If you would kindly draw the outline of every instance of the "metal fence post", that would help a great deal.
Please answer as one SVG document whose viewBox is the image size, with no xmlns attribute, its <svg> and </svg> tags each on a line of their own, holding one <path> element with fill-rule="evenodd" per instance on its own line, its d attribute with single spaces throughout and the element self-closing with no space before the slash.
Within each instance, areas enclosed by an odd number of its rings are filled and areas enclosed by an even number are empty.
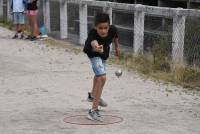
<svg viewBox="0 0 200 134">
<path fill-rule="evenodd" d="M 46 30 L 48 33 L 51 32 L 50 21 L 50 1 L 48 0 L 44 0 L 44 8 L 43 12 L 44 16 L 44 22 L 46 29 Z"/>
<path fill-rule="evenodd" d="M 181 9 L 176 9 L 176 14 L 173 18 L 173 26 L 172 43 L 172 58 L 173 62 L 179 64 L 183 64 L 184 62 L 184 43 L 185 27 L 185 22 L 186 18 L 185 16 L 181 16 L 180 17 L 179 12 L 181 12 Z"/>
<path fill-rule="evenodd" d="M 134 44 L 133 42 L 134 47 L 133 45 L 134 51 L 134 55 L 138 55 L 139 53 L 143 53 L 143 49 L 144 35 L 144 12 L 141 10 L 143 6 L 141 5 L 136 5 L 136 10 L 134 14 Z"/>
<path fill-rule="evenodd" d="M 67 1 L 63 0 L 60 0 L 60 38 L 63 39 L 68 38 L 68 23 L 67 8 Z"/>
<path fill-rule="evenodd" d="M 0 0 L 0 20 L 3 20 L 3 13 L 4 15 L 3 10 L 3 0 Z"/>
<path fill-rule="evenodd" d="M 79 23 L 80 27 L 79 25 L 80 29 L 80 34 L 79 32 L 80 36 L 80 42 L 78 43 L 83 44 L 84 44 L 87 37 L 88 32 L 87 17 L 87 5 L 85 4 L 80 3 L 79 8 Z"/>
</svg>

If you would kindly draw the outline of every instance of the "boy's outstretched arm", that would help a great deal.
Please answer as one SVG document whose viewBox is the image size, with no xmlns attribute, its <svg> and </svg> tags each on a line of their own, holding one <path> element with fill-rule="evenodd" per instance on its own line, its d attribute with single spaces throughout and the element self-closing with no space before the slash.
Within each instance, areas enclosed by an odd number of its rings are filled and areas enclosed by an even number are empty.
<svg viewBox="0 0 200 134">
<path fill-rule="evenodd" d="M 113 41 L 114 41 L 115 49 L 115 56 L 119 57 L 120 55 L 119 41 L 119 38 L 114 38 Z"/>
<path fill-rule="evenodd" d="M 91 43 L 91 45 L 94 51 L 96 52 L 103 53 L 103 46 L 98 44 L 97 40 L 93 40 Z"/>
</svg>

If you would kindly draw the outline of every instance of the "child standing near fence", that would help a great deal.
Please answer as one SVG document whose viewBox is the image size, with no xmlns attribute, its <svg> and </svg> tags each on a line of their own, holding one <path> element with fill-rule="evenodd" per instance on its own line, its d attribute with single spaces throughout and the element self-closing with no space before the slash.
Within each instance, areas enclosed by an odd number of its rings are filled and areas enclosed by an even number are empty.
<svg viewBox="0 0 200 134">
<path fill-rule="evenodd" d="M 98 107 L 101 102 L 102 101 L 101 96 L 106 80 L 106 60 L 108 59 L 110 50 L 110 45 L 114 40 L 116 56 L 119 56 L 120 52 L 118 40 L 118 36 L 116 27 L 112 25 L 110 25 L 110 20 L 108 15 L 104 13 L 100 13 L 95 16 L 95 28 L 90 31 L 88 35 L 87 39 L 85 43 L 84 50 L 83 50 L 87 55 L 90 60 L 94 74 L 95 74 L 93 81 L 93 86 L 91 94 L 90 92 L 88 98 L 89 99 L 93 102 L 92 108 L 89 110 L 88 115 L 88 119 L 96 121 L 102 121 L 101 116 L 99 113 Z"/>
<path fill-rule="evenodd" d="M 32 41 L 36 40 L 40 38 L 39 35 L 39 31 L 37 19 L 38 12 L 38 8 L 37 4 L 38 0 L 27 0 L 27 14 L 26 14 L 28 18 L 29 22 L 29 26 L 31 31 L 31 35 L 30 35 L 25 39 L 30 39 Z"/>
<path fill-rule="evenodd" d="M 13 38 L 14 39 L 19 38 L 23 39 L 24 37 L 24 30 L 25 18 L 24 11 L 25 13 L 26 4 L 26 0 L 10 0 L 11 8 L 11 12 L 13 15 L 13 22 L 16 28 L 16 32 Z"/>
</svg>

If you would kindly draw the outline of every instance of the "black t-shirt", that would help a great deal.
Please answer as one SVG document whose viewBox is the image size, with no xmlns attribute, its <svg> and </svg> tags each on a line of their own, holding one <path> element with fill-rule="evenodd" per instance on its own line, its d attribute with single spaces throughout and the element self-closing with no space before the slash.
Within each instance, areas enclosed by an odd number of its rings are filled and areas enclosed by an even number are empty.
<svg viewBox="0 0 200 134">
<path fill-rule="evenodd" d="M 107 37 L 103 38 L 99 36 L 96 30 L 97 29 L 93 29 L 89 32 L 88 37 L 85 43 L 85 45 L 83 51 L 87 54 L 89 58 L 97 57 L 101 57 L 104 61 L 105 60 L 109 57 L 110 47 L 110 45 L 112 42 L 114 38 L 118 38 L 117 28 L 113 25 L 111 25 L 109 29 Z M 97 41 L 99 45 L 103 45 L 104 52 L 102 53 L 100 53 L 93 51 L 93 49 L 91 45 L 91 43 L 93 40 L 97 40 Z"/>
<path fill-rule="evenodd" d="M 37 1 L 39 0 L 35 0 L 32 2 L 27 4 L 27 10 L 37 10 L 38 9 L 37 5 Z"/>
</svg>

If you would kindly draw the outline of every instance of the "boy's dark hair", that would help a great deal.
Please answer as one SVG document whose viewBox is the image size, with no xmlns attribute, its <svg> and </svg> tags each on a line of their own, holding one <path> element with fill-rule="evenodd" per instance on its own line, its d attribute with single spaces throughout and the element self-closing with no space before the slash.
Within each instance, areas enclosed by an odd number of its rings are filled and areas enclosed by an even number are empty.
<svg viewBox="0 0 200 134">
<path fill-rule="evenodd" d="M 104 13 L 98 13 L 95 17 L 94 23 L 95 25 L 96 26 L 101 23 L 106 23 L 106 22 L 110 24 L 110 19 L 108 14 Z"/>
</svg>

